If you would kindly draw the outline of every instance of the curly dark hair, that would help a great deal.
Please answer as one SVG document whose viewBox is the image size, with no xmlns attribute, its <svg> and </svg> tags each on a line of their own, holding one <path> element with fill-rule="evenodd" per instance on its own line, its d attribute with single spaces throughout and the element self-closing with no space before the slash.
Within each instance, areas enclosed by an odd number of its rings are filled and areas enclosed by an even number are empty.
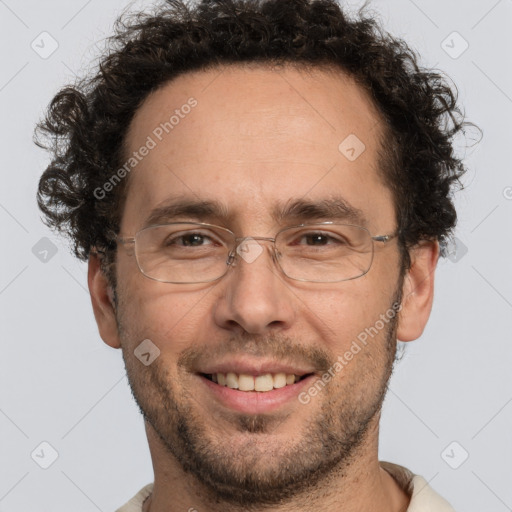
<svg viewBox="0 0 512 512">
<path fill-rule="evenodd" d="M 180 0 L 166 0 L 153 11 L 122 16 L 118 20 L 97 73 L 61 90 L 52 100 L 44 120 L 37 125 L 35 143 L 51 152 L 52 160 L 40 179 L 37 198 L 47 225 L 66 234 L 72 242 L 75 255 L 85 261 L 94 247 L 103 252 L 108 278 L 116 285 L 111 269 L 115 261 L 116 246 L 113 235 L 118 233 L 128 179 L 123 180 L 99 201 L 94 192 L 108 181 L 123 162 L 125 136 L 134 114 L 149 94 L 170 80 L 188 71 L 205 70 L 227 64 L 258 62 L 270 65 L 290 63 L 306 67 L 327 66 L 349 74 L 368 92 L 386 122 L 387 142 L 382 148 L 380 170 L 393 193 L 403 259 L 409 264 L 408 249 L 424 239 L 445 241 L 456 223 L 456 214 L 452 199 L 453 185 L 459 184 L 465 167 L 454 151 L 454 137 L 468 125 L 457 103 L 457 91 L 441 73 L 419 67 L 417 55 L 402 40 L 391 37 L 362 8 L 356 17 L 349 17 L 335 0 L 203 0 L 191 6 Z"/>
</svg>

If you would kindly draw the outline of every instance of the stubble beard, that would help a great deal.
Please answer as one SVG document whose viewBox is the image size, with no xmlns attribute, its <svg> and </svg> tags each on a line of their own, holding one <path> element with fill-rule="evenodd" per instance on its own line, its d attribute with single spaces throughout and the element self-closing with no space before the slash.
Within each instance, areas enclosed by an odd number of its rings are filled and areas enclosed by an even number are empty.
<svg viewBox="0 0 512 512">
<path fill-rule="evenodd" d="M 183 471 L 192 475 L 212 501 L 247 510 L 276 506 L 311 494 L 325 481 L 334 476 L 342 478 L 351 462 L 356 458 L 380 412 L 392 371 L 396 352 L 396 332 L 399 318 L 393 317 L 382 331 L 385 345 L 381 357 L 379 372 L 372 385 L 371 392 L 363 377 L 353 379 L 344 385 L 342 400 L 326 387 L 311 401 L 322 400 L 315 416 L 308 419 L 295 437 L 290 434 L 288 442 L 279 441 L 274 443 L 270 435 L 287 419 L 287 415 L 220 413 L 219 422 L 225 422 L 228 414 L 230 431 L 236 430 L 237 442 L 233 443 L 216 420 L 204 413 L 193 396 L 193 391 L 177 390 L 176 382 L 158 359 L 145 368 L 125 348 L 133 345 L 119 317 L 118 324 L 123 345 L 123 355 L 133 396 L 143 416 L 159 438 L 166 451 L 181 467 Z M 400 303 L 400 294 L 396 292 L 394 304 Z M 241 436 L 248 441 L 240 443 Z M 362 350 L 372 350 L 370 345 Z M 306 415 L 308 405 L 303 405 Z"/>
</svg>

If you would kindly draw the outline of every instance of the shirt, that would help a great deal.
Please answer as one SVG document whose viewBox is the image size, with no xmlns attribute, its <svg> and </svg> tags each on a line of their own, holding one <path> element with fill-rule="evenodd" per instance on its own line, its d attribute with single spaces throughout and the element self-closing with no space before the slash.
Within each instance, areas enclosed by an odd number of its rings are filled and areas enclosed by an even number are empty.
<svg viewBox="0 0 512 512">
<path fill-rule="evenodd" d="M 381 461 L 380 466 L 387 471 L 410 498 L 410 503 L 406 512 L 455 512 L 448 502 L 446 501 L 433 490 L 422 476 L 416 475 L 406 468 L 392 463 Z M 142 505 L 146 498 L 151 494 L 153 487 L 153 482 L 144 487 L 128 502 L 115 512 L 142 512 Z"/>
</svg>

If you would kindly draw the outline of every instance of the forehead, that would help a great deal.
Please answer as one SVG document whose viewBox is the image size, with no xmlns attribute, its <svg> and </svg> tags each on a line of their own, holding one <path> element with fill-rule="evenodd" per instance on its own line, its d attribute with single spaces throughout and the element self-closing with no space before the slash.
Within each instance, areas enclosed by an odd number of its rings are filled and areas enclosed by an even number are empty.
<svg viewBox="0 0 512 512">
<path fill-rule="evenodd" d="M 122 220 L 122 230 L 131 232 L 141 227 L 156 210 L 174 202 L 216 202 L 225 219 L 234 222 L 258 219 L 273 225 L 283 220 L 278 207 L 298 201 L 314 204 L 320 200 L 343 203 L 356 212 L 367 212 L 371 224 L 373 214 L 380 210 L 380 215 L 393 214 L 391 193 L 383 184 L 378 168 L 383 124 L 367 93 L 341 71 L 316 69 L 308 71 L 289 67 L 276 69 L 254 66 L 229 66 L 181 75 L 150 95 L 135 114 L 125 140 L 126 159 L 138 157 L 129 174 L 129 183 Z"/>
</svg>

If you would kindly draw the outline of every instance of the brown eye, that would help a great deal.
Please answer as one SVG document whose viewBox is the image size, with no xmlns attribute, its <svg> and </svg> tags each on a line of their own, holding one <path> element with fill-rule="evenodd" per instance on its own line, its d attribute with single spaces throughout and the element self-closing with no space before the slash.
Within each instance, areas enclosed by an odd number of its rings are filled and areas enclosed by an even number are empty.
<svg viewBox="0 0 512 512">
<path fill-rule="evenodd" d="M 203 243 L 208 237 L 205 236 L 200 234 L 194 234 L 196 233 L 192 234 L 183 235 L 177 238 L 181 241 L 180 245 L 187 246 L 199 246 L 203 244 Z"/>
</svg>

